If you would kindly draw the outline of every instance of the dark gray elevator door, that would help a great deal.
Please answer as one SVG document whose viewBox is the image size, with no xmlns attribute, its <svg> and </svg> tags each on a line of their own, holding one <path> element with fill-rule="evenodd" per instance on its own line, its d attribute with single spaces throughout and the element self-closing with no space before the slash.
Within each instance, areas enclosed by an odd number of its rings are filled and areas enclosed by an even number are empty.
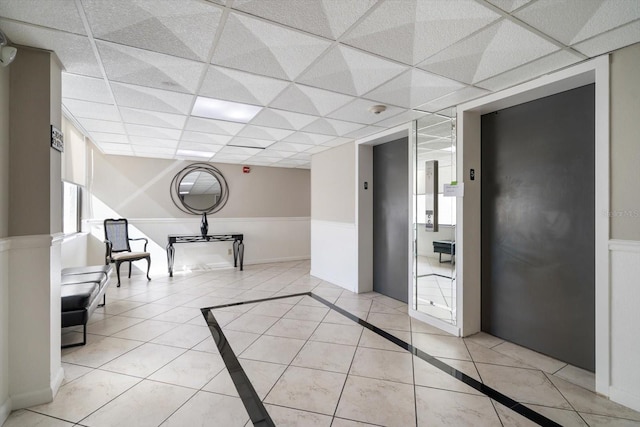
<svg viewBox="0 0 640 427">
<path fill-rule="evenodd" d="M 595 208 L 594 204 L 595 184 L 595 129 L 594 120 L 595 108 L 594 85 L 589 85 L 482 116 L 482 330 L 494 335 L 591 371 L 595 370 Z"/>
<path fill-rule="evenodd" d="M 373 290 L 406 303 L 408 302 L 408 255 L 409 233 L 408 212 L 409 206 L 408 183 L 408 138 L 402 138 L 398 140 L 375 146 L 373 152 Z"/>
</svg>

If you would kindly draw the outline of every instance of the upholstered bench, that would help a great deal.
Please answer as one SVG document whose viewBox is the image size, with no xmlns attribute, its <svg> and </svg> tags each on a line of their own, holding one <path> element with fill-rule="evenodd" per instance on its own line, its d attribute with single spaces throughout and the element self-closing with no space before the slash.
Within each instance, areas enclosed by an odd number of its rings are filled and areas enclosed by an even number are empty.
<svg viewBox="0 0 640 427">
<path fill-rule="evenodd" d="M 433 241 L 433 247 L 434 253 L 439 253 L 439 262 L 442 263 L 442 253 L 451 255 L 451 261 L 443 261 L 446 262 L 452 262 L 455 255 L 455 241 L 443 240 L 445 241 Z"/>
<path fill-rule="evenodd" d="M 87 324 L 91 315 L 97 307 L 105 306 L 106 298 L 105 294 L 109 280 L 110 266 L 90 266 L 88 267 L 78 267 L 63 269 L 61 280 L 61 328 L 83 325 L 83 338 L 82 342 L 64 345 L 62 348 L 78 346 L 86 344 Z"/>
</svg>

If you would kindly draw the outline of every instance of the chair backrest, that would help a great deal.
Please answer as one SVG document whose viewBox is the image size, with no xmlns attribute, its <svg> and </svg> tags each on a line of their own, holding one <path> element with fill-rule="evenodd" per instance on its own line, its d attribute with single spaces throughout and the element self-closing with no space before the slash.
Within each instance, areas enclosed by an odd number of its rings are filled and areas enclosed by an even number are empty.
<svg viewBox="0 0 640 427">
<path fill-rule="evenodd" d="M 118 252 L 131 251 L 129 243 L 128 232 L 128 220 L 123 218 L 121 219 L 105 219 L 104 222 L 105 239 L 110 241 L 112 244 L 111 252 Z"/>
</svg>

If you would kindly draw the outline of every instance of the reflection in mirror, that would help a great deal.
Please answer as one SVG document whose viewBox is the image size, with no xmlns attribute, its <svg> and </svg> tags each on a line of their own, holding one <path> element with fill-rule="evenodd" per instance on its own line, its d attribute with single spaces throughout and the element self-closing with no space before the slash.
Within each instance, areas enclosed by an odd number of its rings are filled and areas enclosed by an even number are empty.
<svg viewBox="0 0 640 427">
<path fill-rule="evenodd" d="M 413 296 L 414 309 L 454 325 L 456 324 L 455 240 L 456 216 L 456 197 L 444 197 L 444 185 L 456 180 L 456 159 L 455 108 L 450 108 L 426 116 L 416 121 L 415 158 L 415 188 L 414 201 L 416 206 L 414 225 L 416 243 Z M 436 217 L 438 222 L 436 232 L 429 226 L 429 207 L 433 205 L 427 203 L 428 184 L 427 173 L 428 165 L 436 165 L 437 199 L 435 205 L 438 209 Z"/>
<path fill-rule="evenodd" d="M 183 204 L 188 206 L 193 209 L 204 212 L 215 206 L 221 195 L 221 188 L 220 183 L 217 178 L 208 172 L 200 171 L 195 171 L 189 173 L 183 177 L 179 184 L 179 194 Z"/>
<path fill-rule="evenodd" d="M 186 167 L 176 174 L 171 183 L 170 192 L 172 200 L 177 207 L 184 212 L 198 215 L 203 214 L 208 214 L 216 212 L 223 208 L 227 201 L 229 195 L 229 191 L 227 183 L 221 172 L 216 168 L 206 163 L 195 163 Z"/>
</svg>

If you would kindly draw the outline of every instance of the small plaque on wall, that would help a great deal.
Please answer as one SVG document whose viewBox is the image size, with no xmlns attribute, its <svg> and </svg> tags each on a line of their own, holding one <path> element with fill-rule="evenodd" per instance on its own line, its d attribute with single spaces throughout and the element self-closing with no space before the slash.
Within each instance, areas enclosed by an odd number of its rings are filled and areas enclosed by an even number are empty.
<svg viewBox="0 0 640 427">
<path fill-rule="evenodd" d="M 51 125 L 51 147 L 60 152 L 64 152 L 64 145 L 63 132 L 55 127 L 56 126 Z"/>
</svg>

